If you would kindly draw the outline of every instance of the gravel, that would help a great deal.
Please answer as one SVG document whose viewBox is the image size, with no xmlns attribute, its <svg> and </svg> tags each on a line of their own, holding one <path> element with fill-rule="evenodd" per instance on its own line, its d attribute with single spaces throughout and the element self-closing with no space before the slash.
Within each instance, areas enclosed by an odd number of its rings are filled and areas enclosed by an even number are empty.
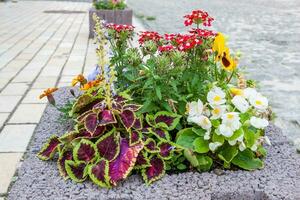
<svg viewBox="0 0 300 200">
<path fill-rule="evenodd" d="M 140 176 L 133 175 L 123 182 L 117 187 L 110 190 L 99 188 L 91 182 L 87 181 L 81 184 L 75 183 L 70 180 L 65 181 L 59 175 L 55 161 L 49 161 L 45 162 L 38 159 L 36 154 L 47 139 L 52 134 L 62 134 L 72 127 L 72 124 L 59 123 L 58 119 L 60 115 L 58 111 L 51 106 L 48 106 L 45 111 L 39 124 L 36 129 L 23 162 L 17 173 L 18 177 L 15 183 L 12 185 L 8 194 L 8 199 L 37 199 L 41 200 L 46 199 L 74 199 L 78 200 L 83 199 L 147 199 L 239 199 L 300 199 L 300 156 L 295 153 L 295 150 L 277 127 L 273 126 L 268 126 L 267 133 L 273 143 L 271 147 L 267 147 L 269 153 L 266 160 L 264 169 L 251 172 L 239 170 L 235 171 L 227 170 L 217 174 L 213 172 L 207 173 L 197 173 L 191 172 L 179 174 L 167 175 L 160 180 L 149 186 L 145 185 Z M 64 88 L 56 92 L 55 96 L 59 105 L 67 101 L 70 97 L 68 93 L 68 89 Z"/>
</svg>

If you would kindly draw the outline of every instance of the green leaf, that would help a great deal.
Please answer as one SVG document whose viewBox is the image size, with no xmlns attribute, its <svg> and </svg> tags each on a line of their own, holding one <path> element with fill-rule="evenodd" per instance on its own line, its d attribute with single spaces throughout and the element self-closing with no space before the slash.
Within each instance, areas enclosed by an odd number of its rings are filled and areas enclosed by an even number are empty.
<svg viewBox="0 0 300 200">
<path fill-rule="evenodd" d="M 162 99 L 161 88 L 158 86 L 155 87 L 156 94 L 159 100 L 161 100 Z"/>
<path fill-rule="evenodd" d="M 214 132 L 212 137 L 212 141 L 215 142 L 220 142 L 222 145 L 224 142 L 224 136 L 220 135 L 219 135 L 215 132 Z"/>
<path fill-rule="evenodd" d="M 242 128 L 241 128 L 237 130 L 236 130 L 232 136 L 228 139 L 229 141 L 234 140 L 235 140 L 240 137 L 240 136 L 244 134 L 244 132 Z"/>
<path fill-rule="evenodd" d="M 254 145 L 256 140 L 258 137 L 258 135 L 251 129 L 245 129 L 244 127 L 244 135 L 246 146 L 246 147 L 250 148 Z"/>
<path fill-rule="evenodd" d="M 195 139 L 193 143 L 194 148 L 196 152 L 201 153 L 207 153 L 209 150 L 209 142 L 202 137 L 199 137 Z"/>
<path fill-rule="evenodd" d="M 266 157 L 267 153 L 267 151 L 263 146 L 259 146 L 257 150 L 257 153 L 261 155 L 259 156 Z"/>
<path fill-rule="evenodd" d="M 192 131 L 192 128 L 188 128 L 180 130 L 177 134 L 177 138 L 176 143 L 177 144 L 185 148 L 193 149 L 194 147 L 193 143 L 195 139 L 199 137 L 199 136 Z"/>
<path fill-rule="evenodd" d="M 175 167 L 177 167 L 177 169 L 181 170 L 185 170 L 187 167 L 185 164 L 181 163 Z"/>
<path fill-rule="evenodd" d="M 255 157 L 254 153 L 249 149 L 247 149 L 243 151 L 238 153 L 237 155 L 232 161 L 233 164 L 240 167 L 241 168 L 247 170 L 254 170 L 263 168 L 264 166 L 263 162 L 258 158 L 255 158 Z"/>
<path fill-rule="evenodd" d="M 211 121 L 212 126 L 216 128 L 219 127 L 220 123 L 220 121 L 216 119 L 212 120 Z"/>
<path fill-rule="evenodd" d="M 227 143 L 225 143 L 221 148 L 218 154 L 218 157 L 222 160 L 228 164 L 231 162 L 234 157 L 238 154 L 238 150 L 236 146 L 232 146 Z"/>
<path fill-rule="evenodd" d="M 202 136 L 203 137 L 205 135 L 206 131 L 205 130 L 201 128 L 197 128 L 193 127 L 192 130 L 192 131 L 198 135 L 198 136 Z"/>
<path fill-rule="evenodd" d="M 203 155 L 197 155 L 196 158 L 197 156 L 198 164 L 199 164 L 197 168 L 198 171 L 208 171 L 210 170 L 213 163 L 212 157 L 211 159 L 209 156 Z"/>
<path fill-rule="evenodd" d="M 184 155 L 185 157 L 190 163 L 193 167 L 197 167 L 199 164 L 198 160 L 194 152 L 190 149 L 185 149 L 184 151 Z"/>
</svg>

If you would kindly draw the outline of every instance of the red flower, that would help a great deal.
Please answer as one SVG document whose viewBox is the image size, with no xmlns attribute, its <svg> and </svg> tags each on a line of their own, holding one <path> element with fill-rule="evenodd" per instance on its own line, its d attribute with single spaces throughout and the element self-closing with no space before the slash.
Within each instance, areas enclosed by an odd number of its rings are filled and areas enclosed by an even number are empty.
<svg viewBox="0 0 300 200">
<path fill-rule="evenodd" d="M 193 23 L 198 24 L 203 24 L 205 26 L 211 26 L 211 23 L 214 19 L 208 15 L 208 13 L 204 11 L 200 10 L 193 10 L 191 14 L 187 15 L 184 16 L 185 19 L 184 24 L 185 26 L 189 26 L 193 24 Z"/>
<path fill-rule="evenodd" d="M 115 32 L 127 31 L 131 32 L 133 31 L 135 27 L 131 25 L 116 24 L 110 23 L 106 25 L 107 28 L 113 30 L 117 31 Z"/>
<path fill-rule="evenodd" d="M 203 41 L 201 40 L 203 39 L 198 38 L 197 35 L 191 34 L 181 35 L 179 34 L 176 39 L 176 42 L 178 46 L 178 49 L 181 51 L 185 51 L 193 48 L 198 45 L 201 45 Z"/>
<path fill-rule="evenodd" d="M 158 49 L 160 52 L 167 52 L 171 51 L 175 49 L 174 46 L 170 45 L 162 45 L 164 46 L 159 46 Z"/>
<path fill-rule="evenodd" d="M 200 29 L 194 29 L 194 28 L 189 31 L 192 35 L 193 34 L 196 35 L 200 37 L 206 38 L 210 37 L 214 37 L 218 34 L 210 30 Z"/>
<path fill-rule="evenodd" d="M 139 35 L 139 39 L 138 40 L 140 44 L 143 44 L 144 42 L 152 40 L 152 41 L 157 42 L 163 37 L 161 36 L 156 32 L 150 31 L 143 31 L 145 32 L 141 32 Z"/>
<path fill-rule="evenodd" d="M 170 41 L 174 40 L 177 35 L 178 34 L 166 34 L 164 35 L 165 37 L 164 36 L 165 40 Z"/>
</svg>

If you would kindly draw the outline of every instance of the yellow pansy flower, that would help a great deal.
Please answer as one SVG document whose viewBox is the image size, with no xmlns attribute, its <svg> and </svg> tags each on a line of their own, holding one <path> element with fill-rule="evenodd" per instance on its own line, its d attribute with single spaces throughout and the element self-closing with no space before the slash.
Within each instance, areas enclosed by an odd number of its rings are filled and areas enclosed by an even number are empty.
<svg viewBox="0 0 300 200">
<path fill-rule="evenodd" d="M 214 41 L 212 49 L 215 52 L 217 52 L 217 54 L 215 58 L 216 61 L 220 61 L 223 56 L 225 51 L 227 47 L 226 46 L 225 38 L 223 34 L 222 33 L 218 33 L 214 40 Z"/>
</svg>

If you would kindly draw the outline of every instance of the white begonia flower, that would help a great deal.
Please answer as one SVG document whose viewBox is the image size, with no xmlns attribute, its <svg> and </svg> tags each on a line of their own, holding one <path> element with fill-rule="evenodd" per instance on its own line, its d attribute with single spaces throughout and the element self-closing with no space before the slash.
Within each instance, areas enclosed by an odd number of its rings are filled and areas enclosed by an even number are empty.
<svg viewBox="0 0 300 200">
<path fill-rule="evenodd" d="M 236 108 L 242 113 L 244 113 L 248 110 L 250 106 L 248 102 L 247 102 L 245 98 L 239 95 L 236 95 L 236 97 L 235 95 L 231 101 Z"/>
<path fill-rule="evenodd" d="M 258 93 L 256 96 L 253 96 L 249 98 L 249 101 L 252 106 L 255 106 L 253 107 L 260 111 L 265 111 L 268 107 L 268 102 L 267 98 Z"/>
<path fill-rule="evenodd" d="M 253 97 L 258 95 L 258 92 L 253 88 L 246 88 L 245 90 L 244 88 L 243 94 L 244 92 L 244 97 L 247 99 L 249 99 Z"/>
<path fill-rule="evenodd" d="M 245 146 L 244 142 L 241 142 L 239 145 L 239 149 L 240 151 L 244 151 L 246 148 L 246 144 Z"/>
<path fill-rule="evenodd" d="M 230 127 L 225 124 L 221 124 L 219 127 L 218 132 L 222 135 L 226 137 L 231 137 L 233 134 L 233 130 L 230 128 L 232 127 Z"/>
<path fill-rule="evenodd" d="M 210 129 L 208 130 L 207 130 L 204 136 L 204 140 L 209 140 L 211 138 L 210 133 L 211 133 L 211 129 Z"/>
<path fill-rule="evenodd" d="M 254 127 L 259 129 L 263 129 L 269 125 L 269 124 L 268 120 L 252 116 L 250 119 L 250 124 Z"/>
<path fill-rule="evenodd" d="M 207 118 L 209 117 L 204 116 L 200 116 L 199 121 L 197 124 L 202 128 L 206 130 L 210 129 L 212 126 L 211 121 Z"/>
<path fill-rule="evenodd" d="M 220 106 L 215 106 L 211 112 L 212 116 L 211 115 L 211 119 L 218 119 L 223 115 L 226 110 L 226 106 L 224 105 Z"/>
<path fill-rule="evenodd" d="M 189 118 L 190 117 L 202 115 L 203 109 L 203 104 L 201 100 L 199 99 L 197 102 L 195 101 L 188 103 L 187 108 Z"/>
<path fill-rule="evenodd" d="M 240 120 L 239 113 L 235 112 L 228 112 L 230 113 L 223 114 L 222 117 L 222 124 L 224 124 L 232 129 L 232 132 L 234 132 L 234 131 L 239 129 L 241 126 L 241 124 L 239 120 Z"/>
<path fill-rule="evenodd" d="M 213 143 L 209 143 L 209 149 L 214 152 L 218 147 L 222 145 L 223 144 L 219 142 L 215 142 Z"/>
<path fill-rule="evenodd" d="M 267 145 L 271 146 L 272 145 L 270 140 L 268 136 L 264 136 L 264 140 Z"/>
<path fill-rule="evenodd" d="M 244 136 L 243 134 L 234 140 L 229 140 L 228 143 L 232 146 L 233 146 L 238 142 L 243 142 Z"/>
<path fill-rule="evenodd" d="M 218 87 L 214 87 L 211 91 L 208 92 L 207 96 L 207 100 L 212 107 L 219 105 L 221 105 L 225 103 L 226 102 L 225 97 L 225 93 L 222 89 Z"/>
</svg>

